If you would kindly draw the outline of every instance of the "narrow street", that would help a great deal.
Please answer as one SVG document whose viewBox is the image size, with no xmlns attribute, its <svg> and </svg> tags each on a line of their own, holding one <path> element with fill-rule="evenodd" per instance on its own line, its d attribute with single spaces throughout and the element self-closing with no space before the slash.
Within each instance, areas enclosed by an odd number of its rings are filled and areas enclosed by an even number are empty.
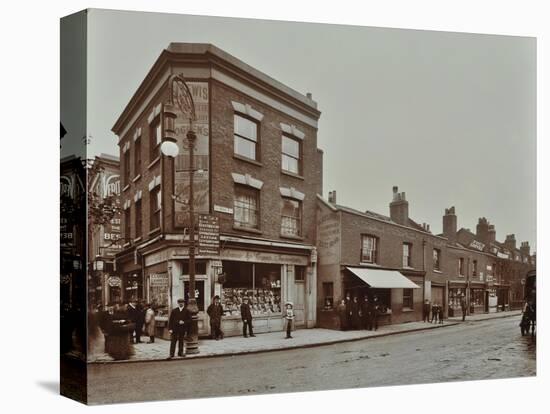
<svg viewBox="0 0 550 414">
<path fill-rule="evenodd" d="M 121 364 L 89 364 L 89 403 L 99 403 L 238 395 L 393 385 L 533 376 L 536 372 L 536 341 L 530 337 L 520 337 L 518 316 L 467 323 L 445 328 L 317 347 L 246 355 L 174 361 L 141 362 Z"/>
</svg>

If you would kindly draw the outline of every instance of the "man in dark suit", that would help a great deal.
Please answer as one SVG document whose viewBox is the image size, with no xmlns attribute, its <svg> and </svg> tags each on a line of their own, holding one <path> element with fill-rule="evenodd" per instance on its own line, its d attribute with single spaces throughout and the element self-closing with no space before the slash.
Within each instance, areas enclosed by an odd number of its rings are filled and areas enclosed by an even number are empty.
<svg viewBox="0 0 550 414">
<path fill-rule="evenodd" d="M 248 338 L 247 331 L 248 326 L 249 337 L 254 337 L 252 323 L 252 316 L 249 303 L 248 297 L 244 296 L 240 309 L 241 313 L 241 318 L 243 322 L 243 337 Z"/>
<path fill-rule="evenodd" d="M 427 298 L 423 306 L 423 321 L 426 322 L 430 322 L 430 313 L 431 307 L 430 302 Z"/>
<path fill-rule="evenodd" d="M 169 359 L 173 358 L 175 353 L 176 341 L 178 344 L 178 357 L 184 357 L 184 343 L 185 337 L 191 324 L 191 314 L 185 307 L 185 300 L 180 298 L 178 301 L 178 306 L 172 310 L 170 314 L 168 328 L 169 326 L 169 332 L 171 336 L 170 353 Z"/>
<path fill-rule="evenodd" d="M 135 332 L 135 343 L 141 343 L 141 339 L 142 329 L 144 321 L 144 314 L 143 310 L 136 300 L 132 300 L 128 305 L 127 310 L 128 319 L 134 323 L 134 330 L 131 334 L 133 335 Z"/>
</svg>

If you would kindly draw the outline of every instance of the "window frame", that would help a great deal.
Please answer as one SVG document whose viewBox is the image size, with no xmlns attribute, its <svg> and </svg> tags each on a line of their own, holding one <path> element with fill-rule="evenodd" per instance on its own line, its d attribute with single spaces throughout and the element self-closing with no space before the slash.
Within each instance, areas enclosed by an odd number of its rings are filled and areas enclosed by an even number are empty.
<svg viewBox="0 0 550 414">
<path fill-rule="evenodd" d="M 403 242 L 402 247 L 402 264 L 403 268 L 412 268 L 412 243 L 408 242 Z M 408 254 L 409 255 L 405 256 L 405 247 L 409 248 L 408 249 Z M 409 258 L 408 259 L 406 263 L 405 262 L 405 257 Z"/>
<path fill-rule="evenodd" d="M 137 175 L 141 174 L 142 168 L 142 155 L 141 140 L 141 136 L 138 136 L 134 142 L 134 177 L 139 176 Z"/>
<path fill-rule="evenodd" d="M 135 215 L 134 219 L 135 225 L 135 238 L 143 237 L 142 236 L 142 232 L 143 234 L 142 228 L 143 224 L 142 211 L 142 200 L 140 199 L 135 202 Z"/>
<path fill-rule="evenodd" d="M 333 309 L 335 305 L 334 302 L 334 283 L 332 282 L 322 282 L 323 302 L 323 307 L 327 309 Z M 331 303 L 330 307 L 327 307 L 326 302 L 327 304 L 327 299 L 330 299 L 330 303 Z M 327 290 L 330 290 L 331 295 L 327 295 Z M 330 289 L 326 288 L 330 287 Z"/>
<path fill-rule="evenodd" d="M 412 288 L 404 288 L 402 289 L 403 293 L 403 299 L 402 297 L 403 303 L 403 309 L 409 310 L 413 310 L 414 308 L 414 293 Z M 411 302 L 406 304 L 406 299 L 408 303 L 409 301 Z M 410 293 L 407 296 L 406 293 Z"/>
<path fill-rule="evenodd" d="M 280 213 L 281 219 L 280 233 L 282 237 L 302 237 L 302 233 L 303 209 L 302 201 L 294 198 L 288 197 L 281 197 L 282 200 Z M 294 203 L 298 203 L 298 217 L 283 215 L 283 211 L 285 203 L 285 200 Z M 286 229 L 292 228 L 288 226 L 283 226 L 284 218 L 297 220 L 297 234 L 293 234 L 283 231 L 284 227 Z"/>
<path fill-rule="evenodd" d="M 303 157 L 303 149 L 302 140 L 292 135 L 284 132 L 281 136 L 281 171 L 292 174 L 298 175 L 302 175 L 303 167 L 302 169 Z M 283 142 L 285 138 L 295 142 L 298 144 L 298 158 L 284 152 L 284 147 Z M 285 156 L 293 159 L 297 160 L 297 171 L 292 171 L 284 168 L 283 160 Z"/>
<path fill-rule="evenodd" d="M 129 185 L 131 181 L 131 168 L 130 163 L 131 165 L 131 160 L 130 149 L 129 149 L 123 153 L 123 157 L 124 177 L 124 186 Z"/>
<path fill-rule="evenodd" d="M 432 257 L 433 266 L 433 270 L 437 271 L 441 271 L 441 249 L 435 248 L 433 248 Z M 436 252 L 437 254 L 437 261 L 436 258 Z"/>
<path fill-rule="evenodd" d="M 260 121 L 240 112 L 235 111 L 233 114 L 233 147 L 234 151 L 233 154 L 234 156 L 243 158 L 247 160 L 253 160 L 251 161 L 261 162 L 261 156 L 260 133 L 261 130 L 260 125 Z M 252 140 L 251 138 L 237 133 L 236 128 L 236 117 L 239 117 L 248 121 L 256 125 L 256 141 Z M 235 140 L 237 137 L 239 138 L 253 143 L 255 147 L 255 157 L 253 158 L 243 154 L 237 152 L 237 147 L 235 144 Z"/>
<path fill-rule="evenodd" d="M 248 186 L 239 184 L 234 184 L 233 211 L 233 224 L 234 228 L 242 229 L 247 230 L 245 229 L 261 230 L 261 201 L 260 190 L 253 187 Z M 241 222 L 237 221 L 236 213 L 238 208 L 243 209 L 246 207 L 242 206 L 237 207 L 236 203 L 238 198 L 237 196 L 239 191 L 242 191 L 246 196 L 246 193 L 253 194 L 256 201 L 256 209 L 254 210 L 256 213 L 256 226 L 249 225 L 249 222 Z"/>
<path fill-rule="evenodd" d="M 125 241 L 131 240 L 131 207 L 128 207 L 128 208 L 124 210 L 124 237 Z"/>
<path fill-rule="evenodd" d="M 377 264 L 379 259 L 379 237 L 375 235 L 371 234 L 363 233 L 365 234 L 361 234 L 361 241 L 360 258 L 360 262 L 364 263 L 368 263 Z M 364 245 L 365 247 L 365 239 L 372 238 L 374 241 L 374 249 L 369 251 L 374 252 L 373 256 L 374 256 L 372 260 L 368 260 L 364 254 L 365 250 Z"/>
<path fill-rule="evenodd" d="M 160 157 L 160 146 L 162 142 L 162 126 L 160 114 L 158 114 L 151 122 L 149 126 L 149 156 L 150 154 L 149 160 L 151 163 Z M 160 137 L 157 137 L 157 131 L 160 135 Z"/>
<path fill-rule="evenodd" d="M 150 223 L 150 232 L 160 228 L 161 222 L 162 200 L 158 201 L 161 196 L 161 191 L 160 186 L 155 186 L 149 193 L 149 197 L 150 197 L 149 201 Z M 155 209 L 152 207 L 155 206 Z"/>
<path fill-rule="evenodd" d="M 461 277 L 465 277 L 465 271 L 464 273 L 465 267 L 464 268 L 465 259 L 462 257 L 458 259 L 458 276 Z"/>
</svg>

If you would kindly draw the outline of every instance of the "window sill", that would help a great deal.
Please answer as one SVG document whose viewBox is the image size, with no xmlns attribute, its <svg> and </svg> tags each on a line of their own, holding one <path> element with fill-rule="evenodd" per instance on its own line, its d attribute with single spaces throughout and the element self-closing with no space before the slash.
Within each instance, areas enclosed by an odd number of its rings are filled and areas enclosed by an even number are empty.
<svg viewBox="0 0 550 414">
<path fill-rule="evenodd" d="M 151 161 L 147 168 L 150 169 L 157 163 L 159 162 L 161 157 L 160 156 L 160 155 L 155 158 L 155 159 Z"/>
<path fill-rule="evenodd" d="M 364 266 L 371 266 L 380 267 L 380 265 L 376 263 L 370 262 L 360 262 L 359 265 Z"/>
<path fill-rule="evenodd" d="M 407 270 L 415 270 L 414 267 L 408 266 L 403 266 L 402 269 Z"/>
<path fill-rule="evenodd" d="M 405 313 L 415 312 L 414 311 L 414 309 L 410 308 L 402 308 L 402 312 Z"/>
<path fill-rule="evenodd" d="M 129 247 L 131 244 L 132 243 L 128 242 L 123 244 L 123 248 Z"/>
<path fill-rule="evenodd" d="M 233 230 L 247 232 L 257 234 L 262 234 L 262 231 L 258 229 L 249 227 L 235 226 L 234 224 L 233 229 Z"/>
<path fill-rule="evenodd" d="M 433 269 L 434 274 L 435 273 L 442 274 L 443 272 L 441 270 Z"/>
<path fill-rule="evenodd" d="M 281 239 L 282 238 L 294 240 L 303 241 L 304 239 L 304 237 L 303 236 L 293 235 L 288 235 L 280 234 Z"/>
<path fill-rule="evenodd" d="M 263 165 L 261 162 L 244 156 L 239 155 L 234 153 L 233 156 L 235 159 L 249 163 L 257 166 L 262 167 Z"/>
<path fill-rule="evenodd" d="M 127 185 L 123 187 L 122 192 L 123 192 L 127 191 L 130 187 L 130 184 L 127 184 Z"/>
<path fill-rule="evenodd" d="M 281 170 L 281 174 L 282 174 L 299 179 L 304 180 L 304 176 L 299 174 L 294 173 L 289 171 L 283 170 Z"/>
<path fill-rule="evenodd" d="M 134 243 L 138 243 L 138 242 L 142 241 L 142 236 L 138 237 L 133 240 Z"/>
<path fill-rule="evenodd" d="M 153 229 L 148 232 L 148 235 L 151 235 L 155 233 L 160 232 L 160 227 L 157 227 Z"/>
<path fill-rule="evenodd" d="M 140 178 L 141 180 L 141 174 L 139 174 L 133 178 L 132 182 L 134 182 L 134 183 L 138 181 Z"/>
</svg>

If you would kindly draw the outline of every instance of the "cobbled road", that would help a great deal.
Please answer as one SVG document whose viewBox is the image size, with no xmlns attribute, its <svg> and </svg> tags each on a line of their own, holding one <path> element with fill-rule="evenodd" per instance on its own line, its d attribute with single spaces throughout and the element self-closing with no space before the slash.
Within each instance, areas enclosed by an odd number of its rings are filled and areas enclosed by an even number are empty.
<svg viewBox="0 0 550 414">
<path fill-rule="evenodd" d="M 522 337 L 518 326 L 519 316 L 475 322 L 467 322 L 456 326 L 317 347 L 244 355 L 186 360 L 126 363 L 122 364 L 90 365 L 88 373 L 89 403 L 112 403 L 116 402 L 206 397 L 378 386 L 532 376 L 536 374 L 536 340 L 530 337 Z"/>
</svg>

